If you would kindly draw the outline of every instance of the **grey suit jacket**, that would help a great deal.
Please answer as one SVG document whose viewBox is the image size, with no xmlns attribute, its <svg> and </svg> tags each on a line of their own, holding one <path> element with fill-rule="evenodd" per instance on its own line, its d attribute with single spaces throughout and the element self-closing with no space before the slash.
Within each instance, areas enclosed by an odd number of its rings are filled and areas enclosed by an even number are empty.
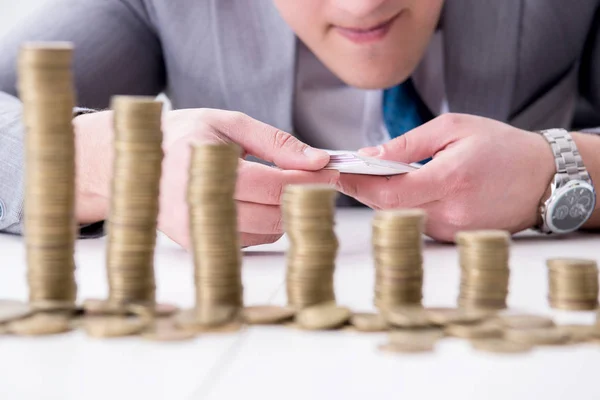
<svg viewBox="0 0 600 400">
<path fill-rule="evenodd" d="M 284 130 L 293 131 L 292 120 L 296 38 L 269 0 L 52 0 L 25 24 L 0 41 L 0 197 L 4 210 L 0 225 L 0 230 L 19 233 L 21 228 L 23 193 L 23 127 L 21 123 L 21 105 L 17 97 L 15 64 L 19 45 L 25 40 L 66 40 L 76 44 L 75 72 L 79 106 L 106 109 L 113 94 L 155 95 L 165 90 L 175 108 L 209 107 L 241 111 Z M 441 22 L 444 35 L 444 74 L 449 111 L 476 114 L 493 118 L 530 130 L 552 127 L 568 127 L 572 117 L 578 86 L 592 104 L 600 110 L 600 0 L 447 0 Z M 428 81 L 426 72 L 415 83 L 418 91 Z"/>
</svg>

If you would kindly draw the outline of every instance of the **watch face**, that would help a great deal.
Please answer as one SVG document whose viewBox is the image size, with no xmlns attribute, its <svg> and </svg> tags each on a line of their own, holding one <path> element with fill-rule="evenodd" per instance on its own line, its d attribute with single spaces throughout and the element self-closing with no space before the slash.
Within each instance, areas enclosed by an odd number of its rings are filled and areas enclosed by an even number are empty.
<svg viewBox="0 0 600 400">
<path fill-rule="evenodd" d="M 549 221 L 547 221 L 550 228 L 556 232 L 566 232 L 574 230 L 578 228 L 585 223 L 592 213 L 595 205 L 595 194 L 592 187 L 585 182 L 571 181 L 564 187 L 559 189 L 554 197 L 548 210 Z"/>
</svg>

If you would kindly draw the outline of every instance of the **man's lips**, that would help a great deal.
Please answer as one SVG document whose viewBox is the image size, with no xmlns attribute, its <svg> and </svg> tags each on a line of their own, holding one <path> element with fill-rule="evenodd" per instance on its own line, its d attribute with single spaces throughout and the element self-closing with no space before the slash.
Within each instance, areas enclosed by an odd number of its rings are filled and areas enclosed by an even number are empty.
<svg viewBox="0 0 600 400">
<path fill-rule="evenodd" d="M 368 28 L 360 28 L 350 27 L 334 26 L 334 29 L 343 36 L 356 43 L 366 43 L 380 40 L 385 37 L 388 32 L 395 21 L 401 13 L 399 13 L 393 17 L 375 26 Z"/>
</svg>

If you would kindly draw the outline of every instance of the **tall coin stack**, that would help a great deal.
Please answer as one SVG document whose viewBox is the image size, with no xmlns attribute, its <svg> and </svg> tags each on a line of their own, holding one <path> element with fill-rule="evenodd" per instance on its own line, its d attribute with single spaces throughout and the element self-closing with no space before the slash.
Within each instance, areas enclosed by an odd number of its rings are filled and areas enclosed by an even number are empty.
<svg viewBox="0 0 600 400">
<path fill-rule="evenodd" d="M 381 309 L 386 309 L 398 306 L 420 305 L 422 298 L 423 270 L 422 245 L 422 234 L 427 214 L 421 209 L 404 209 L 402 210 L 393 210 L 377 211 L 372 223 L 372 237 L 376 271 L 375 284 L 375 295 L 374 304 Z"/>
<path fill-rule="evenodd" d="M 73 47 L 67 43 L 31 43 L 23 46 L 20 52 L 18 70 L 18 88 L 24 108 L 25 140 L 25 191 L 24 224 L 28 270 L 29 298 L 34 307 L 48 309 L 74 307 L 77 290 L 74 273 L 74 245 L 76 237 L 75 206 L 75 156 L 74 133 L 72 122 L 75 99 L 72 70 Z"/>
<path fill-rule="evenodd" d="M 338 241 L 334 231 L 335 201 L 338 193 L 330 185 L 289 185 L 285 187 L 282 204 L 283 209 L 284 227 L 290 242 L 290 248 L 287 254 L 287 296 L 289 305 L 295 308 L 301 308 L 322 303 L 335 301 L 334 286 L 334 278 L 335 262 L 338 246 Z"/>
<path fill-rule="evenodd" d="M 154 254 L 156 241 L 157 218 L 159 209 L 159 184 L 161 175 L 163 154 L 162 145 L 161 117 L 162 103 L 143 97 L 116 96 L 112 101 L 112 108 L 114 112 L 114 126 L 115 130 L 113 172 L 110 208 L 108 223 L 107 269 L 109 288 L 109 302 L 115 305 L 125 305 L 129 303 L 138 303 L 155 304 Z"/>
<path fill-rule="evenodd" d="M 592 310 L 598 308 L 598 294 L 599 290 L 598 277 L 598 270 L 596 262 L 592 260 L 578 259 L 549 259 L 547 263 L 549 275 L 549 300 L 551 308 L 567 310 Z"/>
<path fill-rule="evenodd" d="M 459 232 L 456 236 L 456 241 L 459 247 L 459 254 L 461 270 L 461 281 L 458 302 L 459 306 L 464 308 L 487 309 L 505 309 L 510 274 L 509 267 L 509 248 L 511 241 L 509 232 L 498 230 L 483 230 L 481 231 L 469 231 Z"/>
<path fill-rule="evenodd" d="M 243 288 L 241 278 L 241 252 L 237 224 L 236 204 L 234 198 L 237 176 L 237 170 L 240 154 L 240 148 L 233 144 L 211 144 L 207 145 L 197 145 L 192 148 L 188 187 L 188 199 L 194 262 L 195 267 L 196 309 L 222 306 L 241 307 L 243 303 Z"/>
</svg>

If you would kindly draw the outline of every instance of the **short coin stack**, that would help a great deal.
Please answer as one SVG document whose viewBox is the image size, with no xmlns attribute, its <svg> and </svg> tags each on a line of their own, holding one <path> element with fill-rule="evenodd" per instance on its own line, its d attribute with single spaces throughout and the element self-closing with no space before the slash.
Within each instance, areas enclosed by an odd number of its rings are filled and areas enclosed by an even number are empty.
<svg viewBox="0 0 600 400">
<path fill-rule="evenodd" d="M 27 252 L 29 297 L 33 307 L 40 309 L 61 309 L 74 307 L 77 289 L 74 274 L 74 245 L 76 237 L 75 208 L 75 151 L 72 115 L 75 99 L 71 67 L 73 55 L 72 45 L 65 43 L 32 43 L 22 47 L 19 59 L 19 93 L 24 106 L 24 114 L 26 154 L 26 177 L 24 218 Z"/>
<path fill-rule="evenodd" d="M 237 212 L 234 197 L 240 151 L 238 146 L 231 144 L 210 144 L 206 145 L 197 145 L 192 148 L 188 188 L 188 199 L 192 242 L 195 270 L 196 304 L 197 309 L 209 309 L 214 306 L 228 306 L 238 308 L 243 304 L 243 290 L 241 278 L 241 254 L 239 237 L 237 227 Z"/>
<path fill-rule="evenodd" d="M 459 254 L 461 270 L 461 277 L 460 292 L 458 303 L 460 307 L 483 309 L 501 309 L 506 308 L 506 299 L 508 294 L 509 274 L 509 255 L 510 235 L 507 231 L 495 230 L 485 230 L 481 231 L 471 231 L 459 232 L 456 237 L 456 241 L 459 247 Z"/>
<path fill-rule="evenodd" d="M 551 259 L 547 261 L 549 277 L 549 298 L 550 306 L 557 309 L 570 310 L 592 310 L 597 308 L 598 304 L 598 270 L 596 262 L 592 260 L 578 259 Z"/>
<path fill-rule="evenodd" d="M 377 212 L 372 223 L 373 234 L 372 238 L 376 272 L 375 283 L 375 304 L 380 310 L 404 305 L 420 305 L 422 298 L 423 268 L 422 247 L 422 234 L 427 214 L 423 210 L 412 209 L 410 210 L 389 210 Z"/>
<path fill-rule="evenodd" d="M 338 242 L 334 229 L 335 207 L 335 200 L 337 196 L 335 189 L 326 185 L 289 185 L 285 188 L 282 202 L 284 223 L 284 227 L 290 241 L 290 248 L 287 254 L 287 296 L 289 305 L 298 309 L 322 303 L 335 301 L 334 282 L 335 259 L 337 254 Z"/>
<path fill-rule="evenodd" d="M 162 104 L 151 98 L 121 96 L 113 98 L 112 107 L 115 113 L 114 120 L 115 133 L 112 189 L 108 227 L 107 268 L 109 287 L 109 302 L 116 305 L 124 305 L 128 303 L 140 303 L 155 304 L 154 254 L 156 239 L 157 217 L 159 209 L 158 197 L 163 155 L 162 147 L 161 116 Z"/>
</svg>

